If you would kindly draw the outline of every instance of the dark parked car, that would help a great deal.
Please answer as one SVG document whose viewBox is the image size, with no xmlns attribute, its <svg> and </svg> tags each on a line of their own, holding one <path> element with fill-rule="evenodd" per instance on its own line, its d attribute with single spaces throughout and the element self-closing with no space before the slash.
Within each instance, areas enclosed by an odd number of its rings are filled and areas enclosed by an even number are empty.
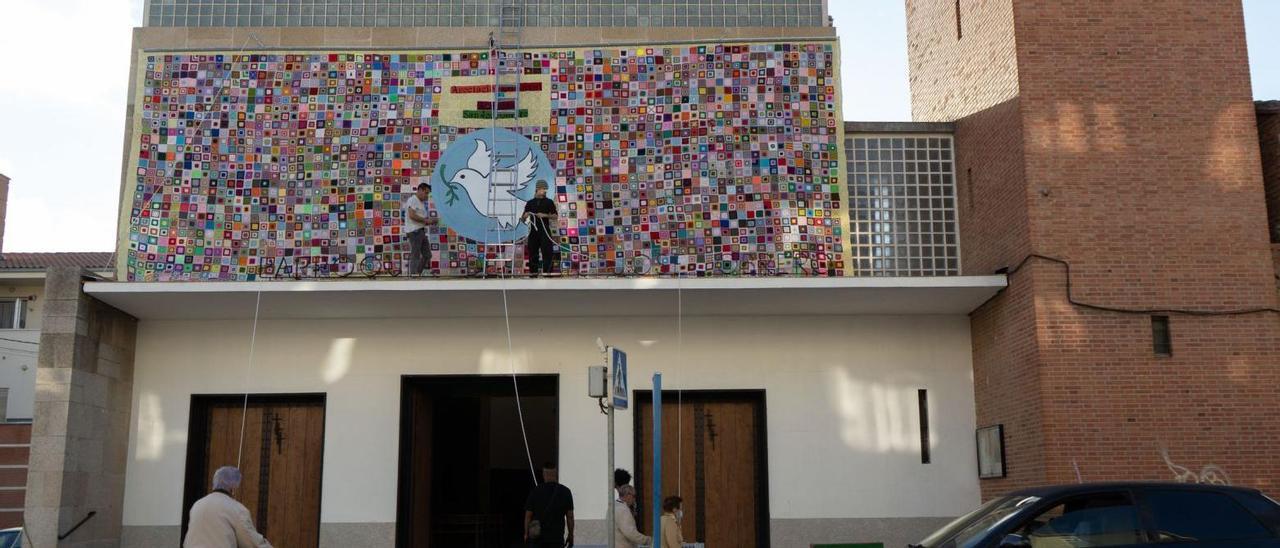
<svg viewBox="0 0 1280 548">
<path fill-rule="evenodd" d="M 23 530 L 20 526 L 16 528 L 12 528 L 0 530 L 0 548 L 21 548 L 22 544 L 21 539 Z"/>
<path fill-rule="evenodd" d="M 954 521 L 910 548 L 1075 548 L 1120 547 L 1159 543 L 1201 547 L 1280 548 L 1280 505 L 1254 489 L 1213 485 L 1169 483 L 1103 483 L 1046 487 L 1023 490 L 991 500 L 973 512 Z"/>
</svg>

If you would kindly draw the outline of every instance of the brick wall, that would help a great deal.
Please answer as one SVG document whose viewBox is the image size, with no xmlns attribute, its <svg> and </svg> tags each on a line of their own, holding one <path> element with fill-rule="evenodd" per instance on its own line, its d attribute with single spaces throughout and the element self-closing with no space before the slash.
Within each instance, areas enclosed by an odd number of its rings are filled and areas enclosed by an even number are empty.
<svg viewBox="0 0 1280 548">
<path fill-rule="evenodd" d="M 1022 127 L 1017 88 L 1011 1 L 961 2 L 963 37 L 956 38 L 954 1 L 907 0 L 909 62 L 911 71 L 913 117 L 917 120 L 955 120 L 957 194 L 963 275 L 985 275 L 1003 267 L 1011 267 L 1031 250 L 1024 171 Z M 971 319 L 977 425 L 1005 424 L 1007 477 L 999 482 L 1018 485 L 1037 485 L 1044 478 L 1038 367 L 1033 285 L 1030 278 L 1016 278 L 1003 294 L 975 312 Z M 992 61 L 974 64 L 974 57 Z"/>
<path fill-rule="evenodd" d="M 975 37 L 1012 27 L 1013 54 L 1004 41 L 954 39 L 954 0 L 908 0 L 914 115 L 923 119 L 957 117 L 962 242 L 967 273 L 976 274 L 1019 263 L 1031 252 L 1059 257 L 1072 263 L 1071 292 L 1078 304 L 1069 303 L 1065 267 L 1037 258 L 1010 275 L 1010 288 L 972 314 L 978 424 L 1005 424 L 1009 478 L 983 481 L 984 497 L 1032 484 L 1074 482 L 1077 468 L 1084 480 L 1173 479 L 1163 448 L 1173 463 L 1198 471 L 1211 464 L 1221 467 L 1235 482 L 1280 494 L 1280 471 L 1266 457 L 1280 449 L 1279 397 L 1262 387 L 1280 384 L 1280 323 L 1275 312 L 1222 316 L 1172 315 L 1173 356 L 1154 357 L 1149 315 L 1093 310 L 1079 302 L 1126 308 L 1190 308 L 1220 311 L 1277 306 L 1265 205 L 1240 3 L 1214 0 L 1103 2 L 1076 0 L 1018 3 L 961 1 L 962 9 L 986 14 Z M 1001 82 L 1009 67 L 1016 67 L 1016 97 L 992 105 L 992 93 L 975 82 L 975 73 Z"/>
<path fill-rule="evenodd" d="M 916 121 L 955 121 L 957 157 L 956 174 L 964 274 L 988 274 L 1025 256 L 1029 247 L 1023 167 L 1021 124 L 1011 0 L 977 2 L 966 0 L 959 3 L 963 37 L 957 38 L 954 0 L 907 0 L 908 44 L 913 116 Z"/>
<path fill-rule="evenodd" d="M 1264 181 L 1274 272 L 1277 277 L 1277 287 L 1280 288 L 1280 101 L 1271 101 L 1264 105 L 1259 103 L 1258 120 L 1259 140 L 1263 165 Z"/>
<path fill-rule="evenodd" d="M 1029 210 L 1034 248 L 1071 261 L 1078 297 L 1119 306 L 1176 306 L 1223 309 L 1274 305 L 1257 140 L 1240 1 L 1184 0 L 1173 2 L 1107 2 L 1065 0 L 1054 2 L 1018 2 L 1016 9 L 1027 181 L 1033 198 Z"/>
<path fill-rule="evenodd" d="M 1105 2 L 1070 1 L 1016 3 L 1015 14 L 1032 246 L 1040 253 L 1067 259 L 1072 264 L 1072 292 L 1078 301 L 1130 308 L 1186 308 L 1218 310 L 1276 307 L 1276 301 L 1241 7 L 1239 1 Z M 1208 317 L 1172 314 L 1173 356 L 1159 359 L 1152 352 L 1150 316 L 1088 310 L 1068 303 L 1064 269 L 1040 282 L 1038 326 L 1047 482 L 1072 482 L 1077 465 L 1086 479 L 1167 479 L 1173 477 L 1159 450 L 1167 447 L 1171 461 L 1198 471 L 1208 464 L 1219 465 L 1238 482 L 1280 493 L 1280 470 L 1267 455 L 1280 447 L 1280 419 L 1274 412 L 1280 397 L 1256 387 L 1280 385 L 1280 325 L 1275 314 Z"/>
<path fill-rule="evenodd" d="M 913 119 L 917 121 L 953 121 L 1013 99 L 1018 93 L 1018 87 L 1012 18 L 1013 0 L 960 1 L 960 24 L 964 38 L 957 39 L 956 24 L 956 3 L 952 0 L 907 0 L 908 45 Z"/>
<path fill-rule="evenodd" d="M 1032 276 L 1022 276 L 1011 280 L 1010 285 L 1001 295 L 974 311 L 971 316 L 971 334 L 973 345 L 973 378 L 975 390 L 976 424 L 981 427 L 1003 424 L 1006 444 L 1005 451 L 1006 479 L 982 480 L 1013 486 L 1029 486 L 1041 484 L 1045 476 L 1044 461 L 1043 411 L 1039 373 L 1039 350 L 1036 335 L 1035 293 Z M 984 485 L 984 499 L 994 494 Z M 1034 264 L 1027 268 L 1040 268 Z"/>
<path fill-rule="evenodd" d="M 0 529 L 15 527 L 22 525 L 28 462 L 30 452 L 31 424 L 0 424 Z"/>
</svg>

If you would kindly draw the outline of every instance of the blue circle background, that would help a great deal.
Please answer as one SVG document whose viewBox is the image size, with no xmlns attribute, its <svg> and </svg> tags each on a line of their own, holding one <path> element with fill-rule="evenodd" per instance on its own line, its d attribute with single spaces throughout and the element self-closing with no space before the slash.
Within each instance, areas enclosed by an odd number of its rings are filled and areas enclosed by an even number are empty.
<svg viewBox="0 0 1280 548">
<path fill-rule="evenodd" d="M 510 229 L 500 230 L 497 220 L 486 216 L 473 205 L 465 189 L 460 186 L 456 187 L 457 200 L 450 206 L 448 198 L 449 182 L 458 171 L 467 168 L 467 161 L 475 151 L 477 141 L 484 141 L 493 153 L 512 154 L 501 162 L 504 166 L 514 165 L 524 158 L 528 152 L 532 151 L 537 165 L 533 179 L 526 188 L 516 193 L 516 197 L 526 201 L 534 197 L 536 180 L 548 181 L 548 198 L 554 199 L 554 172 L 541 148 L 527 138 L 513 131 L 501 128 L 483 128 L 459 137 L 447 145 L 431 176 L 432 201 L 441 218 L 443 224 L 465 238 L 478 242 L 500 243 L 520 240 L 528 236 L 528 224 L 517 223 Z M 495 136 L 499 134 L 514 142 L 514 147 L 507 143 L 503 143 L 505 150 L 498 150 Z M 480 202 L 485 204 L 487 197 Z"/>
</svg>

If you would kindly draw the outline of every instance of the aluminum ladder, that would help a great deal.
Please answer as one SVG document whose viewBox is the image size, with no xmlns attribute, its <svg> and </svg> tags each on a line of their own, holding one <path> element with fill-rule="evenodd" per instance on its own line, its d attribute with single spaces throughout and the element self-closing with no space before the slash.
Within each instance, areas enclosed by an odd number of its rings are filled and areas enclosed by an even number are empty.
<svg viewBox="0 0 1280 548">
<path fill-rule="evenodd" d="M 488 216 L 497 218 L 500 214 L 515 219 L 523 212 L 522 203 L 511 193 L 520 188 L 517 165 L 520 159 L 513 153 L 519 141 L 514 135 L 499 131 L 503 120 L 511 119 L 518 127 L 520 116 L 520 88 L 524 65 L 521 45 L 524 14 L 520 0 L 501 0 L 497 28 L 491 36 L 491 62 L 494 76 L 490 109 L 494 140 L 489 176 Z M 489 228 L 486 240 L 484 276 L 489 276 L 488 264 L 492 263 L 514 275 L 517 269 L 516 243 L 502 241 L 502 226 Z"/>
</svg>

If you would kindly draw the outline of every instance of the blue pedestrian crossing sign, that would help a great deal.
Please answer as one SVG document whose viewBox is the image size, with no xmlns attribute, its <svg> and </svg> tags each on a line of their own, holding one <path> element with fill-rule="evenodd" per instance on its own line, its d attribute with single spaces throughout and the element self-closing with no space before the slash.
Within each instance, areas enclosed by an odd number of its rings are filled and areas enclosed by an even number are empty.
<svg viewBox="0 0 1280 548">
<path fill-rule="evenodd" d="M 613 405 L 614 409 L 619 410 L 626 410 L 628 407 L 628 393 L 629 395 L 627 376 L 627 356 L 625 352 L 615 348 L 611 349 Z"/>
</svg>

